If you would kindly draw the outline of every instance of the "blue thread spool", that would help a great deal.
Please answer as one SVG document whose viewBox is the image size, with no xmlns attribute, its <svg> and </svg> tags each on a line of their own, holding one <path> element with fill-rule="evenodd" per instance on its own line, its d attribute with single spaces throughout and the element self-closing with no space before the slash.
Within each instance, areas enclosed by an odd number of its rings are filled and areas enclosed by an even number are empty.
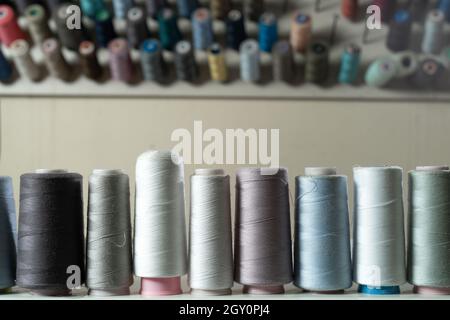
<svg viewBox="0 0 450 320">
<path fill-rule="evenodd" d="M 391 295 L 400 294 L 400 287 L 398 286 L 388 286 L 376 287 L 372 287 L 365 285 L 359 285 L 358 288 L 358 292 L 363 294 L 372 295 Z"/>
<path fill-rule="evenodd" d="M 355 83 L 357 79 L 360 66 L 361 54 L 361 48 L 354 44 L 350 44 L 345 50 L 342 55 L 341 59 L 341 63 L 338 81 L 343 84 L 350 84 Z"/>
<path fill-rule="evenodd" d="M 195 49 L 200 50 L 205 50 L 209 48 L 212 44 L 214 40 L 212 20 L 211 14 L 209 10 L 205 8 L 200 8 L 193 13 L 192 20 L 193 41 Z"/>
<path fill-rule="evenodd" d="M 111 16 L 107 10 L 101 10 L 96 14 L 95 21 L 95 27 L 96 41 L 99 46 L 106 48 L 111 40 L 117 37 L 113 24 Z"/>
<path fill-rule="evenodd" d="M 265 52 L 271 52 L 273 46 L 278 40 L 278 30 L 277 21 L 275 15 L 271 13 L 264 13 L 261 17 L 259 23 L 259 45 L 261 50 Z"/>
<path fill-rule="evenodd" d="M 406 50 L 409 46 L 411 36 L 412 26 L 412 19 L 411 15 L 408 11 L 404 10 L 400 10 L 395 13 L 393 20 L 390 25 L 386 45 L 391 51 L 396 52 L 402 51 Z"/>
<path fill-rule="evenodd" d="M 121 19 L 126 19 L 127 13 L 133 6 L 134 5 L 133 0 L 113 0 L 113 4 L 114 14 L 116 18 Z"/>
<path fill-rule="evenodd" d="M 11 63 L 7 60 L 3 54 L 2 50 L 0 48 L 0 81 L 7 81 L 11 79 L 12 78 L 13 70 Z"/>
<path fill-rule="evenodd" d="M 80 2 L 82 13 L 88 17 L 92 19 L 95 19 L 97 13 L 101 11 L 106 9 L 106 7 L 103 1 L 104 0 L 81 0 Z"/>
<path fill-rule="evenodd" d="M 440 10 L 444 12 L 445 16 L 447 21 L 450 22 L 450 0 L 440 0 L 438 7 Z"/>
<path fill-rule="evenodd" d="M 167 50 L 171 50 L 175 47 L 176 43 L 182 39 L 182 35 L 178 27 L 177 21 L 177 17 L 175 13 L 172 9 L 168 8 L 163 8 L 158 15 L 159 34 L 161 42 L 163 48 Z"/>
<path fill-rule="evenodd" d="M 398 63 L 394 60 L 388 57 L 382 58 L 376 60 L 371 64 L 367 70 L 365 77 L 365 81 L 368 86 L 375 87 L 383 87 L 387 85 L 396 75 L 398 70 Z"/>
<path fill-rule="evenodd" d="M 226 38 L 227 46 L 235 50 L 239 50 L 241 44 L 247 37 L 245 26 L 244 16 L 240 11 L 236 10 L 229 11 L 229 13 L 225 22 L 226 24 Z"/>
<path fill-rule="evenodd" d="M 178 12 L 179 16 L 189 19 L 192 15 L 194 11 L 198 8 L 198 4 L 197 0 L 177 0 L 177 4 Z"/>
</svg>

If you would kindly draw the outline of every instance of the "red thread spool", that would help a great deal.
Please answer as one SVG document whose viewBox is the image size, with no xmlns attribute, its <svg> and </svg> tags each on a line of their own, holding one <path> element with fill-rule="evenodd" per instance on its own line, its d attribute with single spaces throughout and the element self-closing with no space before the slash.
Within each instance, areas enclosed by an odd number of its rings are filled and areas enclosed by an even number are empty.
<svg viewBox="0 0 450 320">
<path fill-rule="evenodd" d="M 356 21 L 358 17 L 358 13 L 359 5 L 358 0 L 342 0 L 341 3 L 341 12 L 342 16 L 343 16 L 349 20 L 354 21 Z"/>
<path fill-rule="evenodd" d="M 5 46 L 9 47 L 15 40 L 22 39 L 26 39 L 26 35 L 20 28 L 17 22 L 13 9 L 9 6 L 5 5 L 0 5 L 0 40 Z"/>
</svg>

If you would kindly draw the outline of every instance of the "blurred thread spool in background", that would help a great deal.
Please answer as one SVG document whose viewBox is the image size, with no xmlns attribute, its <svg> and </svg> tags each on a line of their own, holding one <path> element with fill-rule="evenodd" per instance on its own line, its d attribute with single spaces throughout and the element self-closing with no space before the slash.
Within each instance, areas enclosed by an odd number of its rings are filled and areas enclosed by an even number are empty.
<svg viewBox="0 0 450 320">
<path fill-rule="evenodd" d="M 228 69 L 226 63 L 225 56 L 221 46 L 217 43 L 213 43 L 209 49 L 208 54 L 208 61 L 210 72 L 211 79 L 215 81 L 224 82 L 228 82 Z"/>
<path fill-rule="evenodd" d="M 278 25 L 277 20 L 275 15 L 271 13 L 265 13 L 260 17 L 259 26 L 258 39 L 261 52 L 262 51 L 267 52 L 271 52 L 273 46 L 278 40 Z"/>
<path fill-rule="evenodd" d="M 7 293 L 9 289 L 15 286 L 16 280 L 16 246 L 17 238 L 16 213 L 13 190 L 12 177 L 2 176 L 0 178 L 0 293 Z"/>
<path fill-rule="evenodd" d="M 72 77 L 72 69 L 61 52 L 61 48 L 60 44 L 56 38 L 49 38 L 44 41 L 42 45 L 42 50 L 44 57 L 45 64 L 51 76 L 60 79 L 64 81 L 70 81 Z"/>
<path fill-rule="evenodd" d="M 148 37 L 150 33 L 148 29 L 147 24 L 146 17 L 143 9 L 139 7 L 133 7 L 128 11 L 127 16 L 127 37 L 130 47 L 138 49 L 141 43 Z"/>
<path fill-rule="evenodd" d="M 294 57 L 293 56 L 293 51 L 289 41 L 285 40 L 279 40 L 273 47 L 272 57 L 273 75 L 273 79 L 276 81 L 282 81 L 287 83 L 291 83 L 293 81 L 295 69 Z"/>
<path fill-rule="evenodd" d="M 339 83 L 346 84 L 353 84 L 357 81 L 360 68 L 361 60 L 361 48 L 354 44 L 349 44 L 345 49 L 342 55 L 340 69 L 338 79 Z"/>
<path fill-rule="evenodd" d="M 50 30 L 48 23 L 48 18 L 46 15 L 45 9 L 41 5 L 35 4 L 27 7 L 24 15 L 27 21 L 28 25 L 28 29 L 31 37 L 35 45 L 41 45 L 44 40 L 51 37 L 52 33 Z"/>
<path fill-rule="evenodd" d="M 244 12 L 246 16 L 249 20 L 254 22 L 258 22 L 265 9 L 265 7 L 264 0 L 244 0 L 243 7 L 244 5 Z"/>
<path fill-rule="evenodd" d="M 400 294 L 400 286 L 406 282 L 404 215 L 403 207 L 402 169 L 398 167 L 355 167 L 353 171 L 354 181 L 354 232 L 353 261 L 354 281 L 359 284 L 359 292 L 372 295 Z"/>
<path fill-rule="evenodd" d="M 260 54 L 257 40 L 249 39 L 242 42 L 240 49 L 240 71 L 241 79 L 245 82 L 259 82 L 261 79 Z"/>
<path fill-rule="evenodd" d="M 411 36 L 412 28 L 412 21 L 411 16 L 409 12 L 405 10 L 398 10 L 395 14 L 391 23 L 389 27 L 389 31 L 386 42 L 386 45 L 389 50 L 396 52 L 407 50 L 409 48 Z"/>
<path fill-rule="evenodd" d="M 398 71 L 398 62 L 390 57 L 383 57 L 377 59 L 370 64 L 366 72 L 365 77 L 365 82 L 368 86 L 373 87 L 377 87 L 379 88 L 388 85 L 391 80 L 395 77 Z"/>
<path fill-rule="evenodd" d="M 132 0 L 112 0 L 114 14 L 115 18 L 123 20 L 126 19 L 128 11 L 134 6 L 134 1 Z"/>
<path fill-rule="evenodd" d="M 445 40 L 444 28 L 445 24 L 445 17 L 443 12 L 439 10 L 433 10 L 428 13 L 426 20 L 424 29 L 424 33 L 422 43 L 422 51 L 427 54 L 440 54 Z"/>
<path fill-rule="evenodd" d="M 184 180 L 184 169 L 183 160 L 177 155 L 169 151 L 159 151 L 151 150 L 140 155 L 137 160 L 136 167 L 136 187 L 134 257 L 134 265 L 135 275 L 141 277 L 141 295 L 172 295 L 181 294 L 181 287 L 180 278 L 187 273 L 187 249 L 185 215 Z"/>
<path fill-rule="evenodd" d="M 13 73 L 13 67 L 9 61 L 8 61 L 4 55 L 2 50 L 0 50 L 0 81 L 5 82 L 7 82 L 12 79 Z"/>
<path fill-rule="evenodd" d="M 209 48 L 214 41 L 213 24 L 211 14 L 209 10 L 205 8 L 199 8 L 193 13 L 192 18 L 192 23 L 193 41 L 195 49 L 200 50 L 205 50 Z"/>
<path fill-rule="evenodd" d="M 309 46 L 308 51 L 306 56 L 305 69 L 305 81 L 316 84 L 323 85 L 328 79 L 330 65 L 329 64 L 329 47 L 325 43 L 321 42 L 314 42 Z"/>
<path fill-rule="evenodd" d="M 133 66 L 132 61 L 130 55 L 128 44 L 126 40 L 121 38 L 118 38 L 111 41 L 108 46 L 109 58 L 109 62 L 111 77 L 114 80 L 128 83 L 132 82 L 133 74 Z"/>
<path fill-rule="evenodd" d="M 68 286 L 84 284 L 85 278 L 84 254 L 82 176 L 76 173 L 70 173 L 64 170 L 38 170 L 34 173 L 23 174 L 20 178 L 20 202 L 18 252 L 17 283 L 19 287 L 28 289 L 37 294 L 47 296 L 69 296 L 73 288 Z M 73 274 L 74 270 L 78 271 L 76 277 L 79 283 L 69 281 L 69 277 Z"/>
<path fill-rule="evenodd" d="M 167 4 L 165 0 L 145 0 L 146 10 L 148 16 L 156 19 L 159 13 Z"/>
<path fill-rule="evenodd" d="M 13 10 L 10 6 L 4 5 L 0 5 L 0 40 L 6 47 L 10 46 L 13 41 L 20 39 L 26 39 L 26 35 L 21 29 L 18 24 L 16 17 Z"/>
<path fill-rule="evenodd" d="M 410 51 L 406 51 L 404 52 L 398 53 L 393 56 L 393 60 L 395 60 L 397 64 L 397 71 L 395 76 L 398 78 L 404 78 L 409 77 L 417 72 L 418 66 L 419 64 L 417 55 L 414 52 Z"/>
<path fill-rule="evenodd" d="M 210 0 L 210 9 L 212 14 L 212 18 L 221 20 L 226 18 L 228 14 L 232 7 L 232 3 L 231 0 Z"/>
<path fill-rule="evenodd" d="M 439 10 L 441 10 L 445 15 L 446 21 L 449 22 L 450 22 L 450 0 L 440 0 L 438 6 Z"/>
<path fill-rule="evenodd" d="M 177 21 L 177 15 L 172 9 L 168 8 L 163 8 L 159 13 L 158 17 L 159 35 L 161 43 L 164 49 L 169 50 L 173 50 L 176 43 L 182 39 L 182 35 L 179 29 Z"/>
<path fill-rule="evenodd" d="M 230 295 L 234 283 L 233 272 L 232 234 L 231 223 L 230 184 L 230 178 L 222 169 L 197 169 L 191 177 L 191 199 L 189 267 L 188 279 L 192 294 L 207 295 Z"/>
<path fill-rule="evenodd" d="M 101 10 L 96 14 L 95 21 L 95 34 L 96 42 L 99 47 L 107 48 L 109 42 L 116 38 L 117 36 L 114 28 L 113 23 L 111 16 L 107 10 Z"/>
<path fill-rule="evenodd" d="M 196 0 L 176 0 L 178 10 L 178 14 L 179 16 L 184 18 L 191 19 L 191 17 L 194 12 L 198 7 L 198 1 Z"/>
<path fill-rule="evenodd" d="M 86 285 L 89 289 L 89 295 L 100 296 L 129 295 L 130 291 L 129 287 L 133 284 L 132 259 L 132 247 L 129 181 L 128 175 L 124 174 L 121 170 L 94 170 L 89 180 L 88 222 L 87 226 L 86 265 L 87 272 Z"/>
<path fill-rule="evenodd" d="M 226 39 L 227 47 L 231 48 L 237 51 L 239 50 L 241 43 L 247 38 L 244 17 L 241 11 L 235 10 L 231 10 L 228 14 L 226 21 L 225 20 L 226 26 Z"/>
<path fill-rule="evenodd" d="M 336 168 L 305 168 L 305 176 L 296 176 L 295 211 L 295 220 L 294 271 L 295 277 L 294 284 L 299 288 L 320 293 L 341 293 L 352 286 L 352 273 L 347 186 L 347 176 L 336 175 Z"/>
<path fill-rule="evenodd" d="M 290 38 L 290 42 L 293 49 L 297 52 L 305 52 L 310 42 L 312 34 L 312 20 L 310 16 L 297 12 L 293 17 L 291 21 Z"/>
<path fill-rule="evenodd" d="M 408 253 L 408 281 L 415 285 L 414 292 L 422 294 L 429 294 L 450 295 L 450 289 L 450 174 L 449 167 L 419 167 L 409 173 L 409 230 Z"/>
<path fill-rule="evenodd" d="M 359 1 L 357 0 L 341 0 L 341 13 L 344 17 L 353 22 L 354 22 L 358 19 L 359 13 Z"/>
<path fill-rule="evenodd" d="M 82 12 L 84 15 L 94 20 L 95 20 L 98 13 L 104 10 L 106 10 L 106 8 L 105 4 L 103 0 L 80 0 L 80 4 Z"/>
<path fill-rule="evenodd" d="M 46 0 L 45 3 L 46 7 L 47 7 L 50 14 L 50 15 L 54 14 L 57 10 L 60 4 L 64 2 L 71 2 L 67 0 Z"/>
<path fill-rule="evenodd" d="M 35 4 L 36 0 L 15 0 L 14 3 L 16 6 L 17 10 L 20 15 L 24 15 L 25 12 L 27 7 L 30 5 Z"/>
<path fill-rule="evenodd" d="M 380 9 L 381 17 L 381 21 L 384 23 L 389 23 L 396 9 L 397 5 L 397 0 L 372 0 L 372 5 L 377 5 Z"/>
<path fill-rule="evenodd" d="M 439 85 L 442 83 L 443 77 L 445 74 L 446 68 L 440 60 L 433 56 L 426 56 L 421 58 L 419 62 L 419 66 L 416 73 L 412 77 L 412 81 L 415 86 L 419 88 L 426 89 L 439 88 Z"/>
<path fill-rule="evenodd" d="M 141 67 L 144 80 L 149 81 L 154 81 L 160 83 L 164 83 L 165 75 L 167 71 L 167 67 L 164 59 L 161 45 L 159 41 L 155 39 L 148 39 L 142 43 L 140 52 L 141 56 Z"/>
<path fill-rule="evenodd" d="M 289 192 L 287 170 L 282 168 L 275 173 L 262 168 L 244 168 L 237 171 L 236 180 L 235 257 L 235 281 L 243 285 L 243 293 L 258 294 L 275 294 L 284 293 L 284 285 L 289 283 L 293 280 L 289 199 Z"/>
<path fill-rule="evenodd" d="M 38 81 L 42 79 L 42 71 L 39 65 L 35 63 L 31 55 L 29 43 L 22 39 L 18 39 L 12 43 L 10 48 L 11 54 L 15 64 L 18 71 L 21 76 L 28 79 L 32 81 Z"/>
<path fill-rule="evenodd" d="M 103 75 L 103 70 L 99 63 L 97 56 L 96 48 L 94 43 L 90 41 L 83 41 L 80 45 L 79 50 L 80 60 L 80 64 L 83 74 L 89 79 L 97 81 L 101 79 Z"/>
<path fill-rule="evenodd" d="M 175 50 L 175 55 L 174 60 L 177 79 L 182 81 L 193 82 L 197 81 L 199 74 L 198 66 L 196 62 L 194 53 L 192 45 L 189 41 L 181 41 L 176 44 Z"/>
<path fill-rule="evenodd" d="M 429 1 L 419 0 L 410 0 L 409 2 L 409 6 L 408 10 L 410 13 L 413 21 L 421 23 L 424 19 L 425 15 L 428 10 Z"/>
<path fill-rule="evenodd" d="M 77 52 L 80 44 L 83 39 L 83 33 L 82 29 L 76 29 L 78 28 L 70 29 L 67 26 L 67 19 L 69 15 L 68 9 L 71 5 L 67 3 L 62 3 L 56 12 L 54 18 L 57 28 L 57 32 L 61 45 L 69 50 Z"/>
</svg>

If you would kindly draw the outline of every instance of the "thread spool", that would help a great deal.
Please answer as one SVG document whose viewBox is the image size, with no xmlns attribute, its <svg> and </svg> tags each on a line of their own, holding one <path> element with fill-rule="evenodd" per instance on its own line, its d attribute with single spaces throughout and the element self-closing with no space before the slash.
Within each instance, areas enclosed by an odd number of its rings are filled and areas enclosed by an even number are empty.
<svg viewBox="0 0 450 320">
<path fill-rule="evenodd" d="M 213 43 L 209 49 L 208 54 L 208 61 L 210 72 L 211 79 L 215 81 L 224 82 L 228 81 L 228 70 L 225 59 L 225 56 L 219 43 Z"/>
<path fill-rule="evenodd" d="M 236 10 L 232 10 L 227 14 L 226 25 L 226 39 L 227 47 L 231 48 L 235 50 L 239 50 L 241 43 L 247 38 L 247 34 L 245 26 L 244 16 L 240 11 Z"/>
<path fill-rule="evenodd" d="M 359 9 L 359 5 L 358 0 L 341 0 L 341 12 L 342 16 L 353 22 L 354 22 L 358 19 Z"/>
<path fill-rule="evenodd" d="M 13 68 L 11 64 L 6 58 L 4 55 L 2 50 L 0 48 L 0 81 L 6 82 L 11 80 L 13 75 Z"/>
<path fill-rule="evenodd" d="M 66 3 L 61 4 L 56 13 L 54 19 L 57 26 L 57 32 L 61 45 L 69 50 L 77 52 L 80 44 L 83 39 L 83 30 L 75 28 L 70 30 L 67 26 L 67 19 L 70 14 L 68 9 L 72 4 Z"/>
<path fill-rule="evenodd" d="M 427 12 L 428 6 L 428 1 L 418 0 L 410 0 L 409 2 L 409 6 L 408 10 L 411 14 L 413 21 L 420 22 L 424 20 L 425 13 Z"/>
<path fill-rule="evenodd" d="M 231 0 L 211 0 L 210 3 L 210 8 L 212 15 L 214 19 L 225 19 L 230 11 L 232 7 L 232 5 Z"/>
<path fill-rule="evenodd" d="M 245 82 L 258 82 L 261 80 L 260 61 L 260 54 L 257 40 L 249 39 L 244 41 L 241 45 L 240 52 L 240 69 L 241 79 Z"/>
<path fill-rule="evenodd" d="M 417 55 L 413 52 L 411 51 L 407 51 L 405 52 L 399 53 L 393 56 L 394 60 L 398 61 L 397 62 L 398 69 L 396 75 L 397 78 L 402 78 L 409 77 L 415 73 L 416 73 L 419 66 L 419 63 Z"/>
<path fill-rule="evenodd" d="M 61 46 L 57 39 L 53 38 L 49 38 L 44 41 L 42 45 L 42 50 L 44 57 L 45 64 L 51 76 L 58 78 L 64 81 L 69 81 L 72 76 L 72 70 L 70 66 L 67 62 L 61 51 Z"/>
<path fill-rule="evenodd" d="M 198 68 L 195 58 L 193 49 L 191 43 L 187 41 L 181 41 L 176 44 L 175 50 L 175 56 L 174 60 L 177 77 L 179 80 L 191 82 L 195 82 L 198 78 L 199 75 Z"/>
<path fill-rule="evenodd" d="M 95 20 L 97 14 L 102 11 L 107 9 L 103 0 L 80 0 L 80 4 L 81 8 L 83 14 L 90 18 Z"/>
<path fill-rule="evenodd" d="M 196 0 L 178 0 L 176 1 L 177 5 L 179 17 L 180 16 L 184 18 L 190 19 L 193 13 L 198 7 L 198 1 Z"/>
<path fill-rule="evenodd" d="M 54 14 L 57 10 L 60 4 L 64 2 L 66 2 L 66 0 L 46 0 L 45 2 L 46 6 L 48 9 L 50 13 L 50 14 Z"/>
<path fill-rule="evenodd" d="M 213 42 L 214 38 L 212 20 L 211 14 L 209 10 L 205 8 L 200 8 L 195 11 L 192 16 L 192 21 L 193 41 L 195 49 L 200 50 L 205 50 L 209 48 Z"/>
<path fill-rule="evenodd" d="M 448 245 L 450 236 L 449 232 L 450 226 L 450 208 L 448 204 L 448 192 L 450 188 L 450 172 L 448 166 L 429 166 L 427 167 L 417 167 L 415 171 L 409 172 L 409 219 L 410 223 L 408 247 L 408 281 L 414 285 L 414 292 L 419 294 L 450 295 L 450 276 L 449 269 L 450 259 Z"/>
<path fill-rule="evenodd" d="M 128 11 L 134 6 L 134 1 L 132 0 L 112 0 L 114 15 L 117 19 L 121 19 L 122 20 L 126 19 Z"/>
<path fill-rule="evenodd" d="M 133 283 L 132 264 L 131 231 L 130 200 L 129 177 L 120 170 L 94 170 L 89 179 L 88 228 L 87 237 L 87 275 L 86 284 L 89 289 L 89 294 L 97 296 L 130 295 L 130 287 Z"/>
<path fill-rule="evenodd" d="M 236 211 L 235 234 L 235 281 L 244 285 L 243 293 L 258 294 L 275 294 L 284 293 L 284 285 L 292 282 L 291 240 L 289 202 L 289 195 L 287 170 L 282 168 L 272 175 L 265 175 L 264 169 L 252 168 L 246 168 L 238 170 L 236 178 Z"/>
<path fill-rule="evenodd" d="M 178 41 L 182 40 L 182 35 L 180 31 L 178 26 L 177 17 L 175 13 L 172 9 L 168 8 L 163 8 L 160 12 L 158 16 L 159 34 L 163 48 L 168 50 L 172 50 Z"/>
<path fill-rule="evenodd" d="M 354 250 L 353 259 L 354 281 L 359 284 L 359 292 L 372 295 L 400 294 L 400 286 L 406 282 L 404 225 L 402 183 L 402 169 L 398 167 L 358 167 L 353 169 L 354 179 Z"/>
<path fill-rule="evenodd" d="M 428 15 L 425 23 L 424 34 L 422 44 L 422 51 L 427 54 L 437 54 L 441 53 L 445 38 L 444 34 L 445 16 L 443 12 L 439 10 L 431 10 Z"/>
<path fill-rule="evenodd" d="M 20 202 L 18 252 L 17 285 L 23 288 L 29 289 L 35 294 L 47 296 L 65 296 L 70 294 L 72 289 L 68 287 L 68 268 L 75 265 L 79 271 L 80 285 L 84 282 L 85 269 L 84 264 L 83 211 L 82 188 L 82 176 L 75 173 L 70 173 L 65 170 L 50 170 L 43 169 L 20 176 Z"/>
<path fill-rule="evenodd" d="M 445 15 L 446 21 L 449 22 L 450 22 L 450 0 L 440 0 L 438 6 L 439 10 L 441 10 Z"/>
<path fill-rule="evenodd" d="M 114 28 L 113 23 L 111 16 L 107 10 L 101 10 L 96 14 L 95 21 L 95 28 L 96 42 L 99 47 L 106 48 L 111 41 L 117 37 L 117 35 Z"/>
<path fill-rule="evenodd" d="M 389 84 L 396 75 L 398 71 L 398 63 L 393 59 L 389 57 L 384 57 L 376 60 L 370 64 L 365 75 L 365 81 L 368 86 L 373 87 L 383 87 Z"/>
<path fill-rule="evenodd" d="M 273 46 L 278 40 L 278 27 L 276 18 L 274 14 L 270 13 L 265 13 L 260 17 L 259 24 L 258 40 L 259 42 L 260 50 L 266 52 L 271 52 Z"/>
<path fill-rule="evenodd" d="M 35 4 L 33 3 L 37 1 L 35 0 L 15 0 L 14 2 L 19 14 L 22 15 L 25 13 L 27 7 L 30 5 Z"/>
<path fill-rule="evenodd" d="M 295 68 L 293 53 L 292 47 L 289 42 L 285 40 L 281 40 L 276 43 L 273 48 L 272 58 L 273 66 L 273 76 L 274 80 L 278 81 L 282 81 L 287 83 L 291 83 L 293 81 Z"/>
<path fill-rule="evenodd" d="M 102 67 L 100 65 L 97 56 L 96 48 L 94 43 L 90 41 L 83 41 L 80 45 L 79 49 L 80 59 L 80 64 L 83 74 L 88 78 L 92 80 L 98 81 L 102 77 L 103 73 Z"/>
<path fill-rule="evenodd" d="M 141 50 L 140 49 L 141 57 L 141 64 L 142 72 L 143 76 L 146 81 L 155 81 L 161 83 L 164 81 L 165 75 L 167 68 L 166 64 L 163 57 L 161 44 L 158 40 L 154 39 L 148 39 L 142 43 Z"/>
<path fill-rule="evenodd" d="M 149 32 L 145 15 L 143 9 L 139 7 L 133 7 L 128 11 L 127 16 L 127 38 L 131 48 L 139 48 L 140 44 L 149 36 Z"/>
<path fill-rule="evenodd" d="M 411 35 L 412 27 L 412 20 L 411 16 L 408 11 L 402 10 L 398 10 L 395 14 L 389 28 L 386 45 L 388 49 L 394 52 L 404 51 L 409 47 Z"/>
<path fill-rule="evenodd" d="M 111 77 L 113 80 L 130 83 L 132 81 L 133 71 L 133 67 L 131 59 L 127 42 L 125 39 L 118 38 L 111 41 L 108 46 L 109 58 L 109 62 Z"/>
<path fill-rule="evenodd" d="M 197 295 L 230 295 L 233 284 L 233 264 L 230 197 L 230 177 L 222 170 L 197 169 L 191 179 L 191 205 L 190 228 L 190 253 L 189 284 L 192 289 L 191 293 Z"/>
<path fill-rule="evenodd" d="M 384 23 L 388 23 L 390 22 L 393 15 L 397 6 L 397 0 L 373 0 L 371 5 L 377 5 L 380 9 L 381 17 L 381 21 Z"/>
<path fill-rule="evenodd" d="M 26 36 L 19 26 L 13 10 L 10 6 L 4 5 L 0 5 L 0 40 L 6 47 L 10 46 L 13 41 L 20 39 L 26 39 Z"/>
<path fill-rule="evenodd" d="M 146 0 L 145 3 L 147 11 L 147 15 L 153 18 L 157 18 L 158 15 L 161 10 L 167 5 L 165 0 Z"/>
<path fill-rule="evenodd" d="M 15 63 L 16 67 L 18 71 L 21 76 L 28 79 L 32 81 L 39 81 L 42 77 L 42 73 L 40 67 L 36 64 L 31 56 L 30 49 L 28 42 L 22 39 L 20 39 L 15 41 L 11 44 L 10 51 Z"/>
<path fill-rule="evenodd" d="M 354 84 L 357 80 L 360 67 L 361 57 L 361 48 L 354 44 L 349 44 L 345 49 L 342 55 L 340 69 L 338 79 L 340 83 L 345 84 Z"/>
<path fill-rule="evenodd" d="M 294 284 L 300 288 L 320 293 L 335 294 L 341 293 L 352 286 L 352 274 L 349 221 L 347 187 L 347 177 L 337 175 L 336 168 L 305 168 L 305 176 L 296 177 L 296 229 L 295 233 L 296 239 L 294 256 L 295 268 L 295 277 Z"/>
<path fill-rule="evenodd" d="M 305 52 L 310 42 L 312 31 L 312 20 L 310 16 L 297 12 L 293 17 L 291 21 L 290 40 L 291 44 L 293 48 L 296 52 Z"/>
<path fill-rule="evenodd" d="M 324 43 L 320 42 L 315 42 L 310 45 L 307 54 L 306 58 L 305 73 L 305 80 L 312 83 L 319 84 L 323 84 L 327 81 L 329 72 L 329 50 L 328 46 Z"/>
<path fill-rule="evenodd" d="M 134 253 L 134 268 L 136 276 L 141 277 L 141 295 L 174 295 L 181 294 L 180 277 L 187 273 L 186 233 L 184 207 L 184 176 L 182 159 L 168 151 L 148 151 L 139 156 L 136 166 L 136 201 L 135 224 Z"/>
<path fill-rule="evenodd" d="M 244 0 L 244 11 L 246 15 L 249 20 L 254 22 L 258 22 L 261 16 L 265 9 L 264 0 Z"/>
<path fill-rule="evenodd" d="M 419 88 L 429 89 L 437 87 L 441 82 L 446 70 L 444 64 L 440 60 L 433 56 L 424 56 L 419 62 L 419 66 L 416 73 L 412 77 L 412 81 L 415 86 Z"/>
<path fill-rule="evenodd" d="M 13 191 L 12 181 L 11 177 L 1 176 L 0 179 L 0 293 L 7 293 L 9 289 L 15 285 L 16 279 L 16 245 L 17 237 L 16 216 L 16 212 Z"/>
<path fill-rule="evenodd" d="M 51 37 L 52 34 L 48 25 L 47 17 L 43 6 L 37 4 L 33 4 L 26 8 L 25 15 L 27 21 L 30 34 L 33 41 L 36 45 L 41 45 L 44 40 Z"/>
</svg>

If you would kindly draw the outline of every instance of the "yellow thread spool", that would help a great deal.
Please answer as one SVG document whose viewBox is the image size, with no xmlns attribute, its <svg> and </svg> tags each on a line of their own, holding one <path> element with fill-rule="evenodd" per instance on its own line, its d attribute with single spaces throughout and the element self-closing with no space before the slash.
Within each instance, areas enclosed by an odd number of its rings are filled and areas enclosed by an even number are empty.
<svg viewBox="0 0 450 320">
<path fill-rule="evenodd" d="M 228 72 L 227 68 L 224 54 L 219 44 L 215 43 L 211 45 L 211 46 L 208 52 L 208 59 L 210 71 L 210 75 L 212 80 L 216 81 L 225 82 L 228 80 Z"/>
</svg>

